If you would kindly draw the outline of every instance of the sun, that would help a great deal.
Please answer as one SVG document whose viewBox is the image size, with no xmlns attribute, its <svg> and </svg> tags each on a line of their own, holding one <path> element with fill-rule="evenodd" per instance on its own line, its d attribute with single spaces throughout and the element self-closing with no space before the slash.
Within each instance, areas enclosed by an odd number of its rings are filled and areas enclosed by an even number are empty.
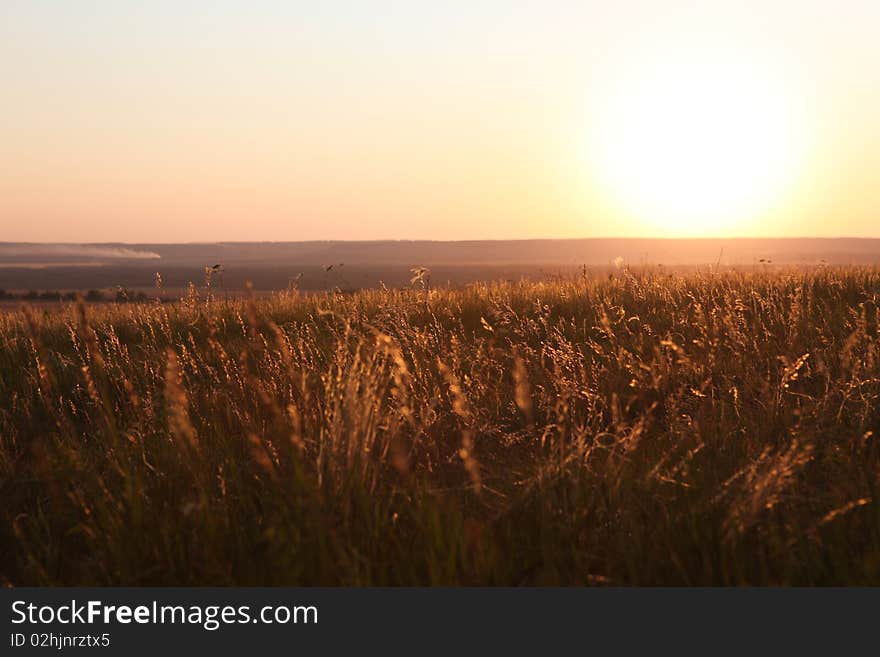
<svg viewBox="0 0 880 657">
<path fill-rule="evenodd" d="M 775 79 L 759 66 L 735 56 L 692 52 L 657 60 L 616 80 L 598 117 L 594 138 L 595 168 L 600 185 L 616 210 L 639 221 L 649 230 L 660 235 L 684 236 L 725 235 L 741 232 L 779 205 L 793 184 L 801 152 L 797 109 L 783 80 Z"/>
</svg>

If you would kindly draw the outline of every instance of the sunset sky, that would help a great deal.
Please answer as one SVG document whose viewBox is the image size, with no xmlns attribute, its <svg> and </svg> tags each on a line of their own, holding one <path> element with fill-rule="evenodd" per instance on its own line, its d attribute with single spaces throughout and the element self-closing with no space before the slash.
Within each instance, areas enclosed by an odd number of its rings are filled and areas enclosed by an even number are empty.
<svg viewBox="0 0 880 657">
<path fill-rule="evenodd" d="M 560 2 L 457 1 L 341 2 L 62 0 L 2 0 L 0 18 L 0 241 L 115 241 L 138 242 L 340 239 L 466 239 L 617 236 L 880 236 L 880 2 L 787 0 Z"/>
</svg>

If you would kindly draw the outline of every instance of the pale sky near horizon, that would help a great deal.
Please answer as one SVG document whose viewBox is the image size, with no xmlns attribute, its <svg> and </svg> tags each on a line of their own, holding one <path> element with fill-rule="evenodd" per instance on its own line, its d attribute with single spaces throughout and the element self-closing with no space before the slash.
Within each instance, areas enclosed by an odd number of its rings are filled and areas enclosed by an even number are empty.
<svg viewBox="0 0 880 657">
<path fill-rule="evenodd" d="M 109 241 L 142 242 L 332 239 L 465 239 L 628 236 L 880 236 L 880 2 L 787 0 L 560 2 L 455 1 L 423 2 L 116 0 L 2 0 L 0 21 L 0 241 Z"/>
</svg>

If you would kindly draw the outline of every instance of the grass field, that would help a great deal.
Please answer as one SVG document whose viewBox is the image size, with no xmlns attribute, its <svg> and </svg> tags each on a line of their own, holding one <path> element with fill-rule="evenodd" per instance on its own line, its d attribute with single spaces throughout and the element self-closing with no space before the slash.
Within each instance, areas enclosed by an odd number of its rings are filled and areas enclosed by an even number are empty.
<svg viewBox="0 0 880 657">
<path fill-rule="evenodd" d="M 0 577 L 8 584 L 228 585 L 234 584 L 423 585 L 691 585 L 880 584 L 880 269 L 829 269 L 672 274 L 626 270 L 547 283 L 487 284 L 460 290 L 379 290 L 300 297 L 289 295 L 229 302 L 192 299 L 178 304 L 76 306 L 0 313 Z"/>
</svg>

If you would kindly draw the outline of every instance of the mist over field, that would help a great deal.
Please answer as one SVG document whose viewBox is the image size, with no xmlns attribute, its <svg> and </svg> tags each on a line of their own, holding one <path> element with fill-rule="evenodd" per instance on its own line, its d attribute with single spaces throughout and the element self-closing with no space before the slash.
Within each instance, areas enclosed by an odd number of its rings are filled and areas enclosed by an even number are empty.
<svg viewBox="0 0 880 657">
<path fill-rule="evenodd" d="M 51 263 L 62 259 L 67 260 L 102 260 L 129 259 L 137 260 L 144 259 L 157 259 L 162 258 L 158 253 L 115 245 L 63 244 L 32 244 L 0 243 L 0 263 L 28 262 L 37 261 Z"/>
</svg>

